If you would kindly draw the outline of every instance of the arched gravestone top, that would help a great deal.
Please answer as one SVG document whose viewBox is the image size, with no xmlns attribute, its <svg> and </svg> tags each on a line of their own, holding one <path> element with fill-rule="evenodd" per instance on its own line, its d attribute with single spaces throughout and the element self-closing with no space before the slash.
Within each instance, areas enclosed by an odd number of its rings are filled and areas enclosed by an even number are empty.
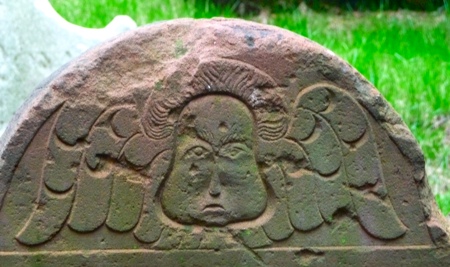
<svg viewBox="0 0 450 267">
<path fill-rule="evenodd" d="M 193 20 L 185 19 L 153 24 L 136 30 L 95 48 L 62 68 L 39 86 L 7 130 L 1 141 L 0 182 L 0 258 L 11 266 L 38 263 L 46 265 L 95 265 L 101 262 L 110 266 L 134 265 L 155 266 L 328 266 L 332 265 L 437 266 L 450 262 L 447 225 L 436 207 L 426 181 L 422 153 L 407 127 L 378 91 L 353 68 L 326 49 L 309 40 L 282 29 L 238 20 Z"/>
</svg>

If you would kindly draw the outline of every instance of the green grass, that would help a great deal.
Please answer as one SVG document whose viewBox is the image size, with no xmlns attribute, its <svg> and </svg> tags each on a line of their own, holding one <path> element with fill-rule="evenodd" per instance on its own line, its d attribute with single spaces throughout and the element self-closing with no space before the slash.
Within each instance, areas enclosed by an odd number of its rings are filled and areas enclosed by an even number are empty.
<svg viewBox="0 0 450 267">
<path fill-rule="evenodd" d="M 55 9 L 65 18 L 69 21 L 76 24 L 87 27 L 98 28 L 106 26 L 116 15 L 128 15 L 135 20 L 138 25 L 142 25 L 157 21 L 179 18 L 201 18 L 217 16 L 233 17 L 233 13 L 231 7 L 219 8 L 208 0 L 201 1 L 183 0 L 164 0 L 160 1 L 142 0 L 96 0 L 92 1 L 86 0 L 76 0 L 72 1 L 58 0 L 50 0 Z"/>
<path fill-rule="evenodd" d="M 404 120 L 418 140 L 426 156 L 428 176 L 440 208 L 446 214 L 450 212 L 450 136 L 445 137 L 445 128 L 450 129 L 450 12 L 441 12 L 421 13 L 408 11 L 390 12 L 345 13 L 340 15 L 314 12 L 303 7 L 293 10 L 278 10 L 265 17 L 247 18 L 266 22 L 290 30 L 309 38 L 330 49 L 350 63 L 378 88 Z M 74 1 L 50 0 L 56 10 L 71 22 L 88 27 L 104 27 L 115 15 L 124 14 L 129 15 L 140 25 L 158 21 L 184 17 L 207 18 L 217 16 L 234 17 L 233 7 L 218 7 L 207 0 L 124 1 L 99 0 L 95 1 L 79 0 Z"/>
</svg>

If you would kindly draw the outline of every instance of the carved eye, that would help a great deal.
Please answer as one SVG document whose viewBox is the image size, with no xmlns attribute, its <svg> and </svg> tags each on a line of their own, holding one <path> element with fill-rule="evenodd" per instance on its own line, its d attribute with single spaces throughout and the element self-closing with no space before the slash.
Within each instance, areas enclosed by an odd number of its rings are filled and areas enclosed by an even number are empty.
<svg viewBox="0 0 450 267">
<path fill-rule="evenodd" d="M 201 159 L 206 158 L 206 157 L 210 152 L 209 150 L 201 146 L 194 146 L 187 151 L 184 156 L 186 158 L 190 158 Z"/>
<path fill-rule="evenodd" d="M 230 143 L 228 144 L 227 144 L 220 149 L 219 154 L 221 157 L 225 157 L 231 159 L 237 159 L 247 154 L 248 152 L 248 148 L 246 145 L 239 143 Z"/>
</svg>

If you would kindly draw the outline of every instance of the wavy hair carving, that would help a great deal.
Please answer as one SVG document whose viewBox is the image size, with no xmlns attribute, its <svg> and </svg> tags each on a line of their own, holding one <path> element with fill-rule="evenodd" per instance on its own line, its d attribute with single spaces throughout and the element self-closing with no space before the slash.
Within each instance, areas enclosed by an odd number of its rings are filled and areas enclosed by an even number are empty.
<svg viewBox="0 0 450 267">
<path fill-rule="evenodd" d="M 244 102 L 253 112 L 256 122 L 258 136 L 263 139 L 269 141 L 277 140 L 284 136 L 288 127 L 288 117 L 282 100 L 275 92 L 276 84 L 271 77 L 252 66 L 238 61 L 230 60 L 216 60 L 205 62 L 200 64 L 195 74 L 188 87 L 177 93 L 168 96 L 164 98 L 159 98 L 155 99 L 151 98 L 147 101 L 145 114 L 142 118 L 142 123 L 146 133 L 150 138 L 158 140 L 171 136 L 174 130 L 177 120 L 172 119 L 172 114 L 180 111 L 188 102 L 197 97 L 208 94 L 225 94 L 233 96 Z"/>
</svg>

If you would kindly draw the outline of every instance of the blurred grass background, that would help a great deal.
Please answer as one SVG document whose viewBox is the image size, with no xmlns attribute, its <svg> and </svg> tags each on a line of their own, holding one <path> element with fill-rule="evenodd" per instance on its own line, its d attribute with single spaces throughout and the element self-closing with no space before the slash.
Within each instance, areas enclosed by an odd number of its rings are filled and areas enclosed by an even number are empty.
<svg viewBox="0 0 450 267">
<path fill-rule="evenodd" d="M 366 5 L 354 5 L 354 1 L 349 1 L 342 5 L 327 1 L 306 1 L 300 4 L 296 0 L 278 1 L 169 0 L 150 1 L 142 0 L 50 0 L 56 11 L 69 21 L 82 26 L 96 28 L 103 27 L 117 15 L 128 15 L 140 25 L 157 21 L 188 17 L 192 18 L 229 17 L 240 17 L 285 28 L 311 39 L 333 51 L 352 65 L 379 89 L 408 125 L 423 149 L 427 162 L 428 177 L 437 201 L 444 214 L 450 213 L 450 23 L 449 1 L 422 1 L 429 4 L 421 7 L 408 4 L 421 1 L 365 1 Z M 426 10 L 428 12 L 399 9 L 405 7 Z"/>
</svg>

